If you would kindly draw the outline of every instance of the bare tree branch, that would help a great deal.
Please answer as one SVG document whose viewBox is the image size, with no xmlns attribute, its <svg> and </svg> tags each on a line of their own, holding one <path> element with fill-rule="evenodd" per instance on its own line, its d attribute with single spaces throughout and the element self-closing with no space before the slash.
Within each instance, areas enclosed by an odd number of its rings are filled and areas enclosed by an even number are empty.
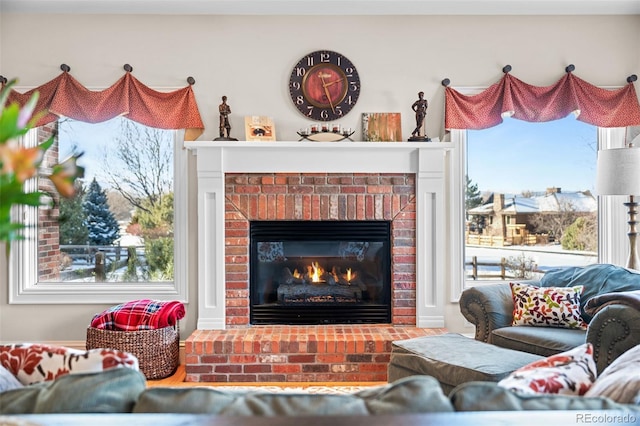
<svg viewBox="0 0 640 426">
<path fill-rule="evenodd" d="M 118 192 L 135 207 L 148 211 L 159 203 L 164 195 L 173 191 L 173 156 L 172 141 L 163 130 L 142 126 L 128 120 L 122 120 L 122 131 L 116 140 L 115 148 L 104 153 L 103 171 L 113 189 Z"/>
</svg>

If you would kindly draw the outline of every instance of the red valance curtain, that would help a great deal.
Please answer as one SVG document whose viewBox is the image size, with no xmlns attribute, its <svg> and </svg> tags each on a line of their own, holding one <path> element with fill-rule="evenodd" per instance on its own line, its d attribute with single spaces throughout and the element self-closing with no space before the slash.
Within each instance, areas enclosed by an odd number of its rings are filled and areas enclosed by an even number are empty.
<svg viewBox="0 0 640 426">
<path fill-rule="evenodd" d="M 83 86 L 66 71 L 56 78 L 36 88 L 22 94 L 12 90 L 8 100 L 24 105 L 35 91 L 40 92 L 36 111 L 49 111 L 46 115 L 39 120 L 38 126 L 53 122 L 62 116 L 89 123 L 99 123 L 121 115 L 133 121 L 152 127 L 164 129 L 185 129 L 185 140 L 194 140 L 203 133 L 204 128 L 191 85 L 173 92 L 160 92 L 147 87 L 128 72 L 109 88 L 101 91 L 92 91 Z"/>
<path fill-rule="evenodd" d="M 544 122 L 563 118 L 573 112 L 578 114 L 578 120 L 600 127 L 623 127 L 640 125 L 640 107 L 633 83 L 629 83 L 621 89 L 613 90 L 599 88 L 569 73 L 565 74 L 558 82 L 550 86 L 542 87 L 530 85 L 506 73 L 500 81 L 477 95 L 466 96 L 451 88 L 446 86 L 445 129 L 485 129 L 501 123 L 503 115 L 531 122 Z"/>
</svg>

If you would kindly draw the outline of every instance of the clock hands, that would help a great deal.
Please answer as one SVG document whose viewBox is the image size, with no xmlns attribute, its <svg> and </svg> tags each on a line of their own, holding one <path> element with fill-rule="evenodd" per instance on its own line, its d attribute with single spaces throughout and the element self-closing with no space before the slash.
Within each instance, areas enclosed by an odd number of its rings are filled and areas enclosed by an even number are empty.
<svg viewBox="0 0 640 426">
<path fill-rule="evenodd" d="M 327 87 L 331 84 L 333 84 L 334 83 L 326 84 L 325 82 L 323 73 L 320 71 L 318 74 L 322 82 L 323 89 L 331 107 L 333 113 L 335 114 L 335 110 L 329 91 Z"/>
<path fill-rule="evenodd" d="M 327 87 L 337 83 L 343 80 L 344 80 L 344 78 L 340 78 L 340 79 L 335 80 L 328 83 L 324 83 L 324 79 L 323 82 L 323 87 Z"/>
</svg>

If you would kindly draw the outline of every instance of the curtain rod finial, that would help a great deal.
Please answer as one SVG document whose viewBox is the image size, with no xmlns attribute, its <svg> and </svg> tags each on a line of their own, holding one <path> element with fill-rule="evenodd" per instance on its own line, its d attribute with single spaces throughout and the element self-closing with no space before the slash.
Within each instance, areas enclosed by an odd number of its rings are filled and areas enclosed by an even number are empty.
<svg viewBox="0 0 640 426">
<path fill-rule="evenodd" d="M 505 65 L 502 69 L 503 73 L 509 73 L 512 69 L 511 65 Z"/>
<path fill-rule="evenodd" d="M 565 69 L 565 72 L 570 73 L 568 72 L 573 72 L 575 70 L 575 66 L 572 64 L 568 65 Z"/>
<path fill-rule="evenodd" d="M 446 87 L 449 86 L 450 82 L 450 79 L 446 78 L 441 81 L 441 84 Z"/>
<path fill-rule="evenodd" d="M 629 83 L 633 83 L 633 82 L 637 81 L 638 78 L 637 75 L 633 74 L 629 76 L 626 81 Z"/>
<path fill-rule="evenodd" d="M 195 84 L 195 79 L 193 77 L 189 76 L 187 79 L 188 84 L 191 85 Z"/>
<path fill-rule="evenodd" d="M 126 72 L 132 72 L 133 70 L 132 66 L 129 64 L 125 64 L 124 67 L 123 67 Z"/>
<path fill-rule="evenodd" d="M 64 72 L 68 72 L 70 71 L 70 67 L 66 64 L 64 64 L 64 63 L 60 65 L 60 69 Z"/>
</svg>

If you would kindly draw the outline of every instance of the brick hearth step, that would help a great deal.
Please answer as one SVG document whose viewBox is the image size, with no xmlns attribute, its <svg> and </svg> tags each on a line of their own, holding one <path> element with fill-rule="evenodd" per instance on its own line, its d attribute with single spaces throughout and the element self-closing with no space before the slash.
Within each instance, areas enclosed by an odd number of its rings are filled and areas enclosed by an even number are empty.
<svg viewBox="0 0 640 426">
<path fill-rule="evenodd" d="M 383 325 L 256 326 L 223 330 L 196 330 L 187 338 L 185 348 L 186 382 L 353 382 L 386 381 L 392 341 L 445 333 L 444 329 L 427 329 L 405 326 Z"/>
</svg>

